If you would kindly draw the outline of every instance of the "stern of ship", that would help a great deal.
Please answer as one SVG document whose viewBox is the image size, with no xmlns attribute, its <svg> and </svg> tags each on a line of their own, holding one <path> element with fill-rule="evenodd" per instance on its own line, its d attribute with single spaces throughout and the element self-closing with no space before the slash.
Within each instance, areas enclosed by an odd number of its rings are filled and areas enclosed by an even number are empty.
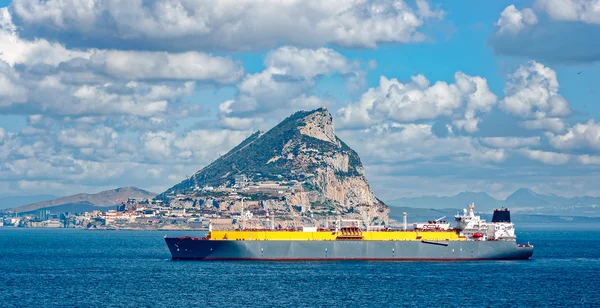
<svg viewBox="0 0 600 308">
<path fill-rule="evenodd" d="M 533 254 L 534 250 L 534 246 L 528 243 L 526 244 L 517 244 L 515 252 L 515 259 L 526 260 L 531 258 Z"/>
</svg>

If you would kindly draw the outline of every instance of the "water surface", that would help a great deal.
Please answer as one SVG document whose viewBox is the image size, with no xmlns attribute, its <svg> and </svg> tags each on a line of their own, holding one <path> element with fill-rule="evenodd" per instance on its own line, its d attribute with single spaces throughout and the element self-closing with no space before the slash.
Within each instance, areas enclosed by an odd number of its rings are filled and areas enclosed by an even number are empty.
<svg viewBox="0 0 600 308">
<path fill-rule="evenodd" d="M 127 231 L 92 231 L 72 229 L 16 229 L 0 228 L 0 306 L 5 307 L 185 307 L 243 307 L 250 306 L 273 307 L 313 307 L 318 306 L 389 307 L 408 306 L 431 307 L 489 307 L 600 306 L 600 231 L 542 231 L 528 230 L 517 233 L 520 243 L 529 241 L 537 247 L 533 259 L 528 261 L 409 262 L 367 262 L 363 261 L 307 262 L 226 262 L 172 261 L 163 239 L 164 234 L 199 236 L 202 232 Z"/>
</svg>

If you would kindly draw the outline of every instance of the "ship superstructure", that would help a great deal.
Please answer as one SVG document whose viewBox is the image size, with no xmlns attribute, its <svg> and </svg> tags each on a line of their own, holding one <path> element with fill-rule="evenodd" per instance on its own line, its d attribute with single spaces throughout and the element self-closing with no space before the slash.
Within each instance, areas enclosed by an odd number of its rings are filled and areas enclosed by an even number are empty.
<svg viewBox="0 0 600 308">
<path fill-rule="evenodd" d="M 474 204 L 470 204 L 468 211 L 464 210 L 462 215 L 455 215 L 456 228 L 451 228 L 450 224 L 442 218 L 424 223 L 415 223 L 412 230 L 408 230 L 405 218 L 403 228 L 398 230 L 377 226 L 361 227 L 361 222 L 356 220 L 338 220 L 332 228 L 307 227 L 290 229 L 264 229 L 210 230 L 205 238 L 179 237 L 164 237 L 174 260 L 190 259 L 195 260 L 465 260 L 488 259 L 529 259 L 533 253 L 533 245 L 518 245 L 508 209 L 495 210 L 492 222 L 487 222 L 474 214 Z"/>
<path fill-rule="evenodd" d="M 512 241 L 516 240 L 514 225 L 510 219 L 510 211 L 506 208 L 498 209 L 494 210 L 491 224 L 479 216 L 476 216 L 474 212 L 474 205 L 472 202 L 467 209 L 463 209 L 463 215 L 458 214 L 455 216 L 456 228 L 459 234 L 467 239 L 480 240 L 505 240 Z"/>
</svg>

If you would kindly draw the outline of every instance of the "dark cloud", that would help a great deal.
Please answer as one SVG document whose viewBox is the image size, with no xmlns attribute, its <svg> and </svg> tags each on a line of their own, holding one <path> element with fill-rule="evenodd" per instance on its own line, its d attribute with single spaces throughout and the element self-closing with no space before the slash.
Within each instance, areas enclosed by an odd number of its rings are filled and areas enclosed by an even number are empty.
<svg viewBox="0 0 600 308">
<path fill-rule="evenodd" d="M 600 60 L 600 40 L 598 39 L 600 31 L 600 25 L 573 22 L 551 21 L 546 19 L 537 24 L 523 30 L 515 34 L 507 33 L 496 33 L 488 38 L 487 45 L 493 50 L 495 54 L 508 56 L 523 57 L 529 59 L 533 59 L 549 63 L 557 63 L 572 64 L 596 62 Z"/>
</svg>

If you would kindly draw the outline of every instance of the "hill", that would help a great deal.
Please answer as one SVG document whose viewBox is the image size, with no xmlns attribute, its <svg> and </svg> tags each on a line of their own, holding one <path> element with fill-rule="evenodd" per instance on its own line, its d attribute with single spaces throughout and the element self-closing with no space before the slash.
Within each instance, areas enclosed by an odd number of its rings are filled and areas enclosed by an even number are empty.
<svg viewBox="0 0 600 308">
<path fill-rule="evenodd" d="M 48 211 L 49 214 L 74 213 L 81 213 L 95 211 L 93 210 L 105 211 L 118 208 L 115 206 L 97 206 L 92 204 L 88 202 L 83 202 L 79 203 L 71 203 L 54 206 L 33 210 L 26 212 L 19 212 L 19 214 L 26 215 L 31 214 L 35 215 L 39 214 L 40 210 Z"/>
<path fill-rule="evenodd" d="M 57 196 L 49 195 L 32 195 L 30 196 L 12 196 L 0 197 L 0 210 L 10 208 L 12 208 L 37 202 L 51 200 L 58 198 Z"/>
<path fill-rule="evenodd" d="M 90 194 L 84 193 L 63 197 L 48 201 L 44 201 L 16 207 L 7 210 L 20 213 L 52 208 L 65 205 L 71 205 L 70 209 L 75 213 L 77 208 L 73 205 L 93 206 L 102 207 L 113 206 L 125 202 L 130 198 L 153 198 L 156 194 L 134 187 L 124 187 L 100 192 L 95 194 Z"/>
</svg>

